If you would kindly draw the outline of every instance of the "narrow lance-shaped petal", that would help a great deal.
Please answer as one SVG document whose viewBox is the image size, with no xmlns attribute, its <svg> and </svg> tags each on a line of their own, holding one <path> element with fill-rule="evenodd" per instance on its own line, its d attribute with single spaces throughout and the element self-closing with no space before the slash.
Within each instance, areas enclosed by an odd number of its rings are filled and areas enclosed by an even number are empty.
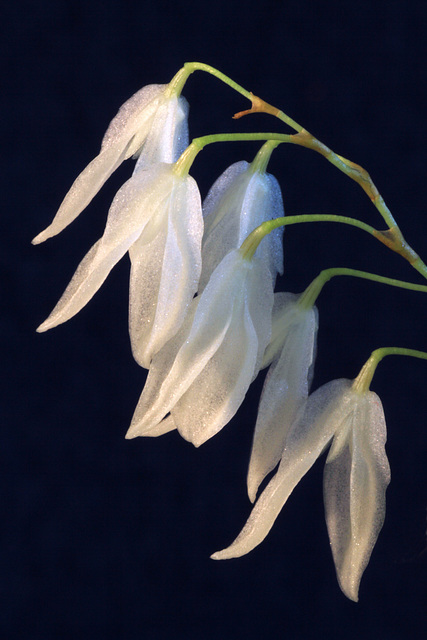
<svg viewBox="0 0 427 640">
<path fill-rule="evenodd" d="M 324 495 L 326 519 L 331 546 L 338 579 L 341 589 L 348 598 L 357 601 L 360 581 L 368 562 L 384 521 L 385 513 L 385 492 L 390 480 L 390 470 L 384 447 L 386 440 L 386 425 L 381 401 L 374 392 L 359 393 L 350 388 L 347 395 L 352 408 L 342 429 L 335 437 L 325 465 L 324 478 Z"/>
<path fill-rule="evenodd" d="M 166 415 L 170 412 L 181 435 L 198 446 L 219 431 L 231 418 L 239 407 L 252 380 L 258 372 L 263 352 L 269 339 L 271 328 L 271 313 L 273 298 L 271 276 L 262 263 L 255 258 L 251 261 L 244 260 L 239 251 L 233 251 L 225 258 L 214 272 L 204 292 L 193 301 L 186 319 L 178 334 L 153 358 L 146 384 L 136 410 L 127 437 L 149 435 L 151 430 L 158 430 L 158 426 Z"/>
<path fill-rule="evenodd" d="M 343 390 L 349 387 L 348 381 L 337 380 L 323 386 L 309 397 L 304 414 L 300 415 L 294 424 L 288 436 L 278 471 L 261 494 L 254 506 L 248 520 L 239 535 L 229 547 L 212 555 L 213 559 L 219 560 L 242 556 L 253 549 L 264 540 L 296 485 L 311 467 L 347 417 L 340 402 Z"/>
<path fill-rule="evenodd" d="M 32 240 L 35 245 L 59 233 L 74 220 L 89 203 L 112 173 L 123 161 L 134 155 L 140 155 L 139 168 L 144 168 L 156 162 L 174 162 L 188 143 L 188 131 L 186 122 L 188 113 L 188 107 L 184 97 L 170 96 L 167 90 L 169 85 L 150 85 L 143 88 L 126 101 L 110 124 L 104 136 L 99 155 L 95 157 L 77 178 L 67 194 L 51 224 Z M 147 151 L 143 149 L 147 142 Z"/>
<path fill-rule="evenodd" d="M 318 323 L 317 308 L 303 309 L 298 304 L 299 295 L 279 292 L 275 297 L 275 304 L 273 308 L 273 325 L 274 341 L 272 346 L 277 352 L 266 377 L 260 401 L 255 429 L 247 480 L 249 498 L 253 503 L 259 486 L 268 473 L 273 470 L 281 459 L 287 436 L 298 414 L 305 407 L 312 378 L 316 347 L 316 339 Z"/>
<path fill-rule="evenodd" d="M 111 269 L 141 235 L 144 231 L 145 238 L 150 239 L 155 237 L 165 224 L 168 208 L 174 200 L 173 196 L 186 178 L 179 177 L 173 171 L 173 165 L 159 164 L 143 172 L 139 172 L 126 182 L 117 194 L 110 209 L 104 234 L 84 258 L 60 300 L 47 320 L 39 327 L 38 331 L 45 331 L 71 318 L 86 304 L 101 286 Z M 199 212 L 201 220 L 201 208 Z"/>
</svg>

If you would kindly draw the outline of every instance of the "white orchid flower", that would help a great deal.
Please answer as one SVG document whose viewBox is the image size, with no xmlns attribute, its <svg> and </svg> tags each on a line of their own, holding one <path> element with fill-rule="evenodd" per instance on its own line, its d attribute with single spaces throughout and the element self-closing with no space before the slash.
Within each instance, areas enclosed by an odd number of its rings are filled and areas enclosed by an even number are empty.
<svg viewBox="0 0 427 640">
<path fill-rule="evenodd" d="M 283 202 L 280 187 L 277 181 L 272 175 L 256 169 L 256 165 L 241 161 L 229 166 L 212 186 L 203 202 L 203 211 L 205 228 L 202 249 L 202 272 L 199 287 L 200 291 L 204 289 L 214 269 L 231 250 L 240 247 L 250 232 L 265 221 L 284 216 Z M 268 264 L 274 280 L 278 272 L 283 274 L 283 247 L 282 243 L 283 227 L 271 232 L 257 250 L 257 257 Z"/>
<path fill-rule="evenodd" d="M 350 389 L 343 392 L 342 402 L 347 405 L 349 412 L 340 429 L 335 435 L 326 462 L 324 474 L 324 496 L 326 520 L 338 580 L 343 593 L 352 600 L 357 601 L 360 582 L 383 524 L 385 516 L 385 493 L 390 480 L 390 468 L 385 451 L 386 427 L 382 403 L 376 394 L 369 391 L 363 394 Z"/>
<path fill-rule="evenodd" d="M 273 325 L 271 342 L 264 355 L 264 362 L 272 361 L 264 385 L 260 401 L 255 429 L 247 480 L 249 499 L 254 502 L 258 488 L 265 477 L 280 461 L 288 434 L 299 412 L 303 410 L 307 399 L 312 379 L 316 348 L 316 342 L 318 323 L 318 314 L 315 306 L 307 309 L 298 304 L 300 296 L 292 293 L 276 293 L 273 309 Z"/>
<path fill-rule="evenodd" d="M 152 357 L 176 332 L 182 323 L 188 306 L 196 291 L 201 269 L 201 245 L 203 226 L 201 202 L 197 184 L 190 175 L 180 175 L 174 171 L 174 165 L 161 163 L 134 174 L 118 192 L 110 208 L 104 234 L 84 258 L 63 295 L 47 320 L 39 327 L 38 331 L 45 331 L 71 318 L 88 302 L 100 287 L 113 267 L 129 249 L 132 256 L 130 331 L 135 358 L 143 366 L 148 367 Z"/>
<path fill-rule="evenodd" d="M 154 356 L 145 386 L 126 437 L 131 438 L 144 435 L 158 435 L 169 430 L 175 426 L 183 437 L 198 446 L 214 435 L 227 424 L 237 411 L 244 398 L 250 384 L 259 371 L 264 351 L 270 337 L 273 296 L 272 278 L 268 268 L 256 256 L 251 260 L 244 259 L 239 250 L 234 250 L 226 256 L 215 270 L 202 294 L 194 299 L 187 316 L 178 334 Z M 163 430 L 162 421 L 170 411 L 171 416 L 167 418 Z"/>
<path fill-rule="evenodd" d="M 38 244 L 59 233 L 81 213 L 97 193 L 105 182 L 124 160 L 134 156 L 140 156 L 137 165 L 138 170 L 159 162 L 174 163 L 188 145 L 188 104 L 182 96 L 178 97 L 168 85 L 148 85 L 140 90 L 124 103 L 110 124 L 104 136 L 99 155 L 95 157 L 77 178 L 66 195 L 52 223 L 33 239 L 33 244 Z"/>
<path fill-rule="evenodd" d="M 383 523 L 385 512 L 385 492 L 390 479 L 390 470 L 384 447 L 386 439 L 386 426 L 381 402 L 377 395 L 370 391 L 361 392 L 348 380 L 336 380 L 321 387 L 309 397 L 304 414 L 299 416 L 289 434 L 278 470 L 257 501 L 245 526 L 234 542 L 227 548 L 212 555 L 213 559 L 226 559 L 243 555 L 255 548 L 265 538 L 292 491 L 332 439 L 333 441 L 325 467 L 324 490 L 326 517 L 333 555 L 340 587 L 348 598 L 357 601 L 360 581 Z"/>
</svg>

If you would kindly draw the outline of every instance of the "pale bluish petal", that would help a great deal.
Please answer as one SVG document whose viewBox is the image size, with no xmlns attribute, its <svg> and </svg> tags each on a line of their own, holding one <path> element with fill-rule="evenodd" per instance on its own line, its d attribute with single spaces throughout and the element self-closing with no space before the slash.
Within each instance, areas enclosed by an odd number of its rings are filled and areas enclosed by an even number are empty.
<svg viewBox="0 0 427 640">
<path fill-rule="evenodd" d="M 385 512 L 385 492 L 390 479 L 390 470 L 385 451 L 386 431 L 385 420 L 381 402 L 376 394 L 369 392 L 363 395 L 353 392 L 353 410 L 348 418 L 347 441 L 337 448 L 333 457 L 325 466 L 324 487 L 326 517 L 331 545 L 339 583 L 346 596 L 357 602 L 360 581 L 368 562 L 384 520 Z"/>
<path fill-rule="evenodd" d="M 283 238 L 285 227 L 282 226 L 272 231 L 269 235 L 269 249 L 271 270 L 275 277 L 276 273 L 284 274 Z M 268 212 L 265 216 L 265 220 L 273 219 L 285 216 L 283 200 L 281 188 L 277 180 L 273 175 L 266 173 L 265 176 L 269 183 L 268 196 Z"/>
<path fill-rule="evenodd" d="M 247 169 L 249 165 L 245 160 L 233 164 L 223 172 L 210 189 L 203 203 L 204 231 L 202 250 L 202 272 L 200 280 L 200 292 L 204 289 L 212 273 L 221 261 L 231 250 L 239 248 L 241 202 L 244 198 L 244 194 L 247 184 Z"/>
<path fill-rule="evenodd" d="M 283 205 L 277 181 L 268 174 L 253 172 L 250 165 L 242 161 L 232 165 L 219 177 L 210 190 L 203 205 L 205 228 L 202 251 L 203 265 L 200 283 L 200 290 L 204 289 L 214 269 L 228 252 L 240 246 L 251 231 L 265 221 L 283 214 Z M 268 264 L 274 280 L 278 271 L 283 272 L 283 257 L 282 238 L 283 230 L 279 229 L 268 236 L 261 244 L 257 251 L 257 257 Z"/>
<path fill-rule="evenodd" d="M 46 321 L 37 330 L 44 331 L 64 322 L 78 313 L 92 297 L 100 287 L 113 267 L 117 263 L 139 236 L 157 207 L 159 198 L 164 197 L 164 190 L 168 190 L 173 179 L 172 171 L 169 165 L 159 165 L 148 171 L 127 181 L 119 191 L 113 201 L 108 215 L 106 227 L 102 237 L 87 254 L 79 266 L 60 300 Z"/>
<path fill-rule="evenodd" d="M 38 244 L 59 233 L 75 219 L 90 202 L 113 172 L 124 160 L 134 154 L 140 147 L 147 134 L 147 126 L 156 110 L 159 97 L 164 91 L 165 85 L 148 85 L 132 96 L 121 108 L 110 124 L 104 137 L 99 155 L 95 157 L 76 179 L 64 199 L 54 219 L 50 225 L 33 239 L 33 244 Z"/>
<path fill-rule="evenodd" d="M 249 498 L 253 503 L 259 486 L 268 473 L 273 470 L 280 460 L 289 431 L 299 412 L 304 409 L 310 386 L 310 373 L 313 363 L 317 330 L 317 312 L 315 308 L 303 310 L 294 304 L 289 307 L 288 313 L 283 319 L 283 344 L 280 356 L 271 366 L 267 375 L 262 392 L 255 429 L 247 480 Z"/>
<path fill-rule="evenodd" d="M 164 212 L 157 212 L 164 217 L 162 227 L 154 238 L 148 243 L 143 233 L 129 251 L 132 265 L 130 283 L 129 328 L 133 355 L 138 363 L 148 368 L 154 354 L 177 333 L 184 319 L 188 306 L 197 290 L 201 267 L 201 241 L 203 230 L 203 224 L 200 197 L 196 182 L 188 175 L 185 179 L 177 179 L 172 193 Z"/>
<path fill-rule="evenodd" d="M 228 559 L 246 554 L 262 542 L 267 535 L 284 505 L 295 487 L 322 452 L 329 442 L 340 425 L 342 418 L 339 405 L 339 401 L 344 389 L 349 388 L 350 382 L 345 380 L 336 380 L 320 388 L 309 397 L 304 414 L 294 423 L 288 438 L 278 471 L 261 494 L 254 506 L 247 522 L 235 541 L 227 548 L 212 555 L 212 559 Z"/>
</svg>

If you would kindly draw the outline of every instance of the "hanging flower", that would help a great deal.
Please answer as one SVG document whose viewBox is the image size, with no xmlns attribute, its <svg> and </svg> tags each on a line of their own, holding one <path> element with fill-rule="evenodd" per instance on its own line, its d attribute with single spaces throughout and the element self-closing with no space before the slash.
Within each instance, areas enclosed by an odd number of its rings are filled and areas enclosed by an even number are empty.
<svg viewBox="0 0 427 640">
<path fill-rule="evenodd" d="M 45 331 L 71 318 L 88 302 L 100 287 L 113 267 L 127 251 L 134 252 L 131 281 L 131 292 L 130 331 L 135 358 L 143 366 L 148 367 L 152 357 L 177 331 L 182 323 L 188 306 L 196 291 L 201 269 L 201 244 L 203 225 L 200 195 L 195 181 L 188 175 L 179 175 L 174 170 L 174 165 L 161 163 L 134 174 L 118 192 L 111 206 L 103 236 L 91 249 L 81 263 L 63 295 L 47 320 L 39 327 L 38 331 Z"/>
<path fill-rule="evenodd" d="M 138 155 L 137 169 L 143 169 L 159 162 L 173 163 L 188 145 L 188 104 L 182 96 L 178 97 L 174 92 L 170 90 L 170 85 L 148 85 L 140 90 L 124 103 L 115 117 L 111 122 L 104 136 L 99 155 L 95 157 L 77 178 L 64 199 L 52 223 L 33 239 L 33 244 L 38 244 L 59 233 L 75 219 L 91 201 L 105 182 L 124 160 Z"/>
<path fill-rule="evenodd" d="M 194 299 L 180 331 L 154 356 L 145 386 L 126 437 L 131 438 L 138 436 L 159 434 L 172 428 L 170 419 L 183 437 L 198 446 L 214 435 L 227 424 L 237 411 L 251 382 L 258 373 L 264 351 L 270 337 L 273 290 L 270 272 L 256 256 L 251 260 L 245 259 L 237 249 L 227 255 L 214 272 L 202 294 Z M 170 411 L 170 415 L 163 431 L 161 423 Z"/>
<path fill-rule="evenodd" d="M 252 230 L 264 222 L 284 215 L 282 196 L 279 184 L 273 176 L 257 169 L 256 160 L 251 164 L 244 161 L 238 162 L 228 167 L 211 188 L 203 204 L 203 211 L 205 228 L 202 249 L 202 271 L 199 288 L 203 290 L 215 268 L 230 251 L 239 247 Z M 283 247 L 282 242 L 283 226 L 270 234 L 261 244 L 257 251 L 257 257 L 268 264 L 274 281 L 278 272 L 283 274 Z"/>
<path fill-rule="evenodd" d="M 288 433 L 299 412 L 304 409 L 312 379 L 316 348 L 316 340 L 318 324 L 318 315 L 316 307 L 306 309 L 298 304 L 300 296 L 292 293 L 276 293 L 273 310 L 272 339 L 264 357 L 264 364 L 272 362 L 265 381 L 260 401 L 255 429 L 247 480 L 249 498 L 253 503 L 259 486 L 268 473 L 273 470 L 281 458 Z"/>
<path fill-rule="evenodd" d="M 361 392 L 348 380 L 337 380 L 323 386 L 309 397 L 304 414 L 299 416 L 290 431 L 278 470 L 257 501 L 245 526 L 234 542 L 227 548 L 212 555 L 213 559 L 226 559 L 243 555 L 249 552 L 265 538 L 292 491 L 332 439 L 332 445 L 326 462 L 324 478 L 324 493 L 327 525 L 340 588 L 348 598 L 357 601 L 360 581 L 383 523 L 385 514 L 385 492 L 390 479 L 390 470 L 384 447 L 386 439 L 386 426 L 381 401 L 375 393 L 368 391 Z"/>
</svg>

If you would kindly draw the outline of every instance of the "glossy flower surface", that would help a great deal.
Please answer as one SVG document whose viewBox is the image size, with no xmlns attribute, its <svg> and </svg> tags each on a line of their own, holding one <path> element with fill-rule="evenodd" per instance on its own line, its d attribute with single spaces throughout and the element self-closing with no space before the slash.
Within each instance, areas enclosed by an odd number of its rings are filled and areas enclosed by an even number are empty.
<svg viewBox="0 0 427 640">
<path fill-rule="evenodd" d="M 229 547 L 212 555 L 213 559 L 224 559 L 241 556 L 249 552 L 265 538 L 294 488 L 329 443 L 333 440 L 326 464 L 324 478 L 324 495 L 327 525 L 339 584 L 346 596 L 357 602 L 360 581 L 383 523 L 385 512 L 385 492 L 390 479 L 390 471 L 384 447 L 386 438 L 385 420 L 381 403 L 376 393 L 356 391 L 350 380 L 336 380 L 321 387 L 309 397 L 304 414 L 297 419 L 288 436 L 278 471 L 262 493 L 241 533 Z"/>
<path fill-rule="evenodd" d="M 127 438 L 145 435 L 158 435 L 169 430 L 175 426 L 183 437 L 198 446 L 214 435 L 227 424 L 237 411 L 251 382 L 258 373 L 264 351 L 270 337 L 273 296 L 271 274 L 264 264 L 255 257 L 250 261 L 243 258 L 239 251 L 235 250 L 227 255 L 215 270 L 202 294 L 194 299 L 180 331 L 153 359 L 145 386 L 128 432 Z M 162 422 L 170 411 L 163 428 Z"/>
<path fill-rule="evenodd" d="M 110 208 L 104 234 L 83 259 L 66 290 L 51 314 L 38 330 L 45 331 L 71 318 L 88 302 L 100 287 L 113 267 L 129 249 L 132 256 L 132 265 L 130 291 L 130 336 L 135 359 L 142 365 L 148 367 L 152 357 L 178 330 L 183 321 L 188 306 L 196 291 L 201 269 L 201 245 L 203 225 L 200 195 L 195 181 L 189 176 L 179 176 L 174 171 L 174 165 L 161 163 L 143 171 L 136 172 L 118 192 Z"/>
<path fill-rule="evenodd" d="M 139 156 L 136 169 L 146 168 L 158 162 L 174 163 L 188 144 L 188 104 L 182 96 L 170 95 L 169 85 L 148 85 L 140 90 L 124 103 L 110 124 L 104 136 L 99 154 L 89 164 L 77 178 L 66 195 L 52 223 L 32 240 L 35 245 L 59 233 L 75 219 L 91 201 L 111 174 L 117 169 L 124 160 L 134 156 Z"/>
<path fill-rule="evenodd" d="M 265 477 L 280 461 L 288 434 L 298 414 L 305 407 L 312 379 L 316 348 L 318 321 L 317 308 L 304 309 L 298 303 L 300 295 L 289 293 L 276 293 L 273 311 L 272 339 L 264 357 L 264 365 L 272 361 L 265 381 L 260 401 L 255 429 L 247 480 L 249 498 L 253 503 L 259 486 Z"/>
</svg>

